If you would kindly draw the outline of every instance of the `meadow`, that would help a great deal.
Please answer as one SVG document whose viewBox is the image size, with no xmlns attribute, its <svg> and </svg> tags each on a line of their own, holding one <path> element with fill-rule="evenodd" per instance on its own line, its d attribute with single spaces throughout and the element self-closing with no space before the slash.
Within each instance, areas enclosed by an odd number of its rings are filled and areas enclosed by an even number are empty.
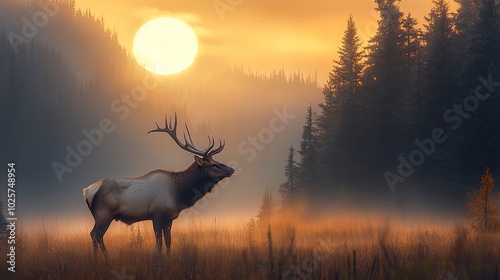
<svg viewBox="0 0 500 280">
<path fill-rule="evenodd" d="M 248 222 L 226 224 L 217 220 L 200 222 L 196 220 L 174 222 L 172 233 L 172 251 L 167 255 L 164 248 L 162 257 L 156 253 L 151 223 L 140 223 L 130 227 L 118 223 L 104 236 L 109 253 L 107 261 L 101 254 L 96 260 L 93 256 L 90 238 L 88 233 L 90 229 L 72 230 L 51 229 L 50 223 L 43 223 L 33 229 L 18 231 L 18 265 L 16 274 L 7 271 L 3 261 L 0 279 L 256 279 L 500 279 L 500 234 L 475 232 L 462 222 L 450 222 L 408 221 L 385 218 L 374 218 L 343 215 L 313 222 L 300 221 L 293 219 L 279 218 L 268 223 Z"/>
</svg>

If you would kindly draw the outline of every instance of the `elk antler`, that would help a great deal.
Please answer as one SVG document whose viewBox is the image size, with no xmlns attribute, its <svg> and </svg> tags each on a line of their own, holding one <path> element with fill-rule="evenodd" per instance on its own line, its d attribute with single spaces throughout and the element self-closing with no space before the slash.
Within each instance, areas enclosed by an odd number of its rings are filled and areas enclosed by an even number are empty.
<svg viewBox="0 0 500 280">
<path fill-rule="evenodd" d="M 221 140 L 218 149 L 212 150 L 214 146 L 215 142 L 213 137 L 208 136 L 209 144 L 207 148 L 201 150 L 194 145 L 190 132 L 186 123 L 185 125 L 187 133 L 187 138 L 185 131 L 183 135 L 184 137 L 184 144 L 177 138 L 176 128 L 177 130 L 177 116 L 175 112 L 174 119 L 174 123 L 172 127 L 172 120 L 168 120 L 167 116 L 165 116 L 165 128 L 160 128 L 157 122 L 156 124 L 157 128 L 149 131 L 148 134 L 152 132 L 164 132 L 171 136 L 171 137 L 180 148 L 191 153 L 201 156 L 205 158 L 209 158 L 216 154 L 221 152 L 224 148 L 225 144 Z"/>
</svg>

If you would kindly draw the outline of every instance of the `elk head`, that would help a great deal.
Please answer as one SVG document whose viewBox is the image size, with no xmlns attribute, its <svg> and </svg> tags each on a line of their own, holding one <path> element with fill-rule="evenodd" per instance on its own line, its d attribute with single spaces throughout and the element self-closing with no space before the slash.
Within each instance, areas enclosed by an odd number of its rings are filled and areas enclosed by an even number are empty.
<svg viewBox="0 0 500 280">
<path fill-rule="evenodd" d="M 205 149 L 199 149 L 194 144 L 186 123 L 185 126 L 187 131 L 183 133 L 184 139 L 184 143 L 178 139 L 176 131 L 177 127 L 177 116 L 175 113 L 174 118 L 174 122 L 172 125 L 172 120 L 169 121 L 165 115 L 165 127 L 162 128 L 156 123 L 157 128 L 150 131 L 147 133 L 156 132 L 165 132 L 170 136 L 181 149 L 194 154 L 194 158 L 197 165 L 204 170 L 209 177 L 216 183 L 227 177 L 231 177 L 234 173 L 234 169 L 224 164 L 214 160 L 212 157 L 220 152 L 224 149 L 225 143 L 219 140 L 219 147 L 213 150 L 215 142 L 213 137 L 208 136 L 209 144 Z"/>
</svg>

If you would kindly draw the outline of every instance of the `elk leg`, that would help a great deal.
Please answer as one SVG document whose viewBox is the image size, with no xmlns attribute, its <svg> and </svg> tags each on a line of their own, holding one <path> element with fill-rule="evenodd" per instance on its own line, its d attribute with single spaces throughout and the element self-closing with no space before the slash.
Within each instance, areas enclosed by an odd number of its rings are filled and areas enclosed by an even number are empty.
<svg viewBox="0 0 500 280">
<path fill-rule="evenodd" d="M 112 222 L 112 218 L 108 218 L 106 219 L 102 219 L 96 220 L 94 227 L 91 232 L 90 234 L 92 238 L 94 250 L 94 253 L 97 254 L 97 251 L 99 247 L 105 256 L 107 257 L 107 251 L 103 241 L 103 237 L 109 227 L 110 223 Z"/>
<path fill-rule="evenodd" d="M 91 235 L 93 244 L 94 252 L 96 255 L 98 252 L 99 247 L 103 252 L 105 255 L 107 252 L 103 242 L 103 237 L 106 230 L 105 228 L 103 231 L 102 227 L 101 227 L 96 224 L 90 234 Z"/>
<path fill-rule="evenodd" d="M 108 253 L 103 241 L 103 237 L 105 233 L 105 231 L 101 231 L 100 242 L 101 251 L 102 251 L 104 256 L 107 257 L 108 257 Z"/>
<path fill-rule="evenodd" d="M 166 221 L 165 221 L 163 225 L 163 235 L 164 237 L 167 250 L 167 254 L 168 253 L 170 252 L 171 242 L 171 233 L 172 221 L 170 220 Z"/>
<path fill-rule="evenodd" d="M 161 253 L 162 247 L 162 224 L 160 221 L 154 220 L 153 221 L 153 227 L 156 239 L 156 246 L 159 253 Z"/>
<path fill-rule="evenodd" d="M 94 256 L 97 256 L 98 251 L 98 246 L 99 244 L 97 234 L 98 230 L 97 229 L 97 225 L 94 225 L 94 227 L 90 233 L 91 238 L 92 240 L 93 246 L 93 250 Z"/>
</svg>

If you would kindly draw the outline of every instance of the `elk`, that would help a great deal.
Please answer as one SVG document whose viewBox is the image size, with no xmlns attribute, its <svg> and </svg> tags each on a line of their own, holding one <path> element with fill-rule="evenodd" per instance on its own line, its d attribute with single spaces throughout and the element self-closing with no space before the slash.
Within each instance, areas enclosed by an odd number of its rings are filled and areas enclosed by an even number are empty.
<svg viewBox="0 0 500 280">
<path fill-rule="evenodd" d="M 121 221 L 129 225 L 139 221 L 152 220 L 156 241 L 156 247 L 160 254 L 162 250 L 162 232 L 168 254 L 171 246 L 171 231 L 172 223 L 179 215 L 181 211 L 192 206 L 206 194 L 212 191 L 216 184 L 225 178 L 233 175 L 234 169 L 211 158 L 224 149 L 225 142 L 219 141 L 219 147 L 214 149 L 215 138 L 208 136 L 209 144 L 205 149 L 198 149 L 194 144 L 186 123 L 187 138 L 184 131 L 184 143 L 177 136 L 177 115 L 175 114 L 174 123 L 165 116 L 165 127 L 161 128 L 156 122 L 156 129 L 150 130 L 148 133 L 164 132 L 168 134 L 181 149 L 194 154 L 194 162 L 185 171 L 175 172 L 157 169 L 139 177 L 131 178 L 101 179 L 83 190 L 83 195 L 96 223 L 90 233 L 93 244 L 94 256 L 98 253 L 99 247 L 106 257 L 107 251 L 102 238 L 113 220 Z"/>
</svg>

